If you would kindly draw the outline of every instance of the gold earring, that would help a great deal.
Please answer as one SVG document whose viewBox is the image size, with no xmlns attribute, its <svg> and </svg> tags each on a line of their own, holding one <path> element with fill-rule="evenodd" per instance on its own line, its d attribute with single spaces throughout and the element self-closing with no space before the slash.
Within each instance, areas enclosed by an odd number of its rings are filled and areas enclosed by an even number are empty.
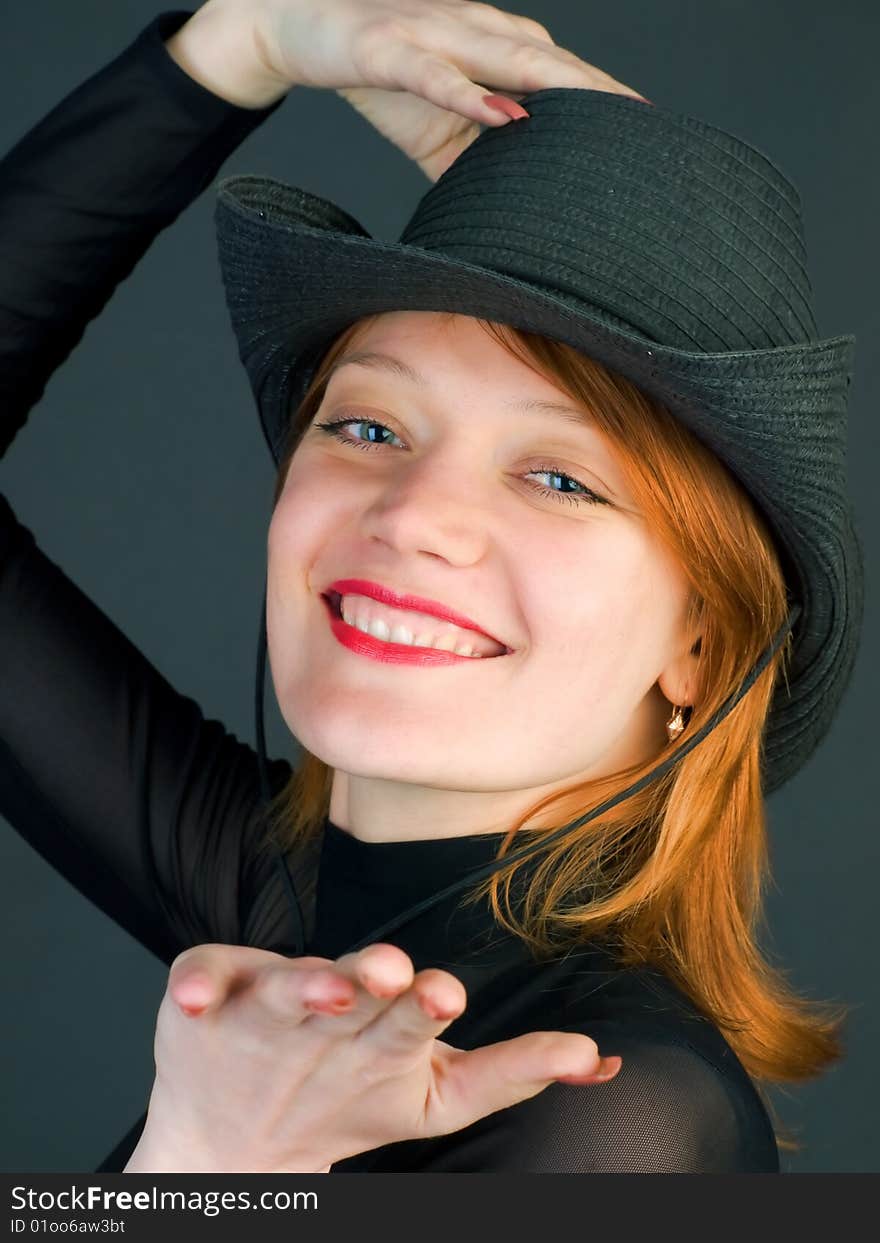
<svg viewBox="0 0 880 1243">
<path fill-rule="evenodd" d="M 670 743 L 676 740 L 685 728 L 685 724 L 682 714 L 682 706 L 676 706 L 674 714 L 666 724 L 667 735 Z"/>
</svg>

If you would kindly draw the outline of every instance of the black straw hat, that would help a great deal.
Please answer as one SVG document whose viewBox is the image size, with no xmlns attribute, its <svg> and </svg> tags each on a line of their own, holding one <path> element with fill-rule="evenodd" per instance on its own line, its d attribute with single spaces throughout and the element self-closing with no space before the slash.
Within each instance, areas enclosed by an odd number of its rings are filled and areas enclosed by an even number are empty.
<svg viewBox="0 0 880 1243">
<path fill-rule="evenodd" d="M 847 408 L 856 339 L 851 334 L 819 340 L 813 310 L 798 192 L 763 152 L 698 118 L 604 91 L 552 87 L 520 98 L 530 117 L 484 130 L 422 197 L 397 243 L 374 239 L 354 218 L 327 200 L 271 178 L 243 175 L 220 179 L 215 207 L 218 253 L 231 321 L 273 461 L 280 462 L 288 424 L 333 337 L 357 318 L 389 310 L 449 311 L 499 321 L 567 343 L 622 374 L 669 409 L 724 462 L 750 494 L 775 536 L 789 591 L 790 615 L 737 693 L 675 755 L 678 760 L 725 716 L 746 691 L 791 629 L 793 646 L 789 678 L 778 680 L 764 738 L 762 772 L 765 793 L 778 788 L 803 765 L 830 728 L 855 663 L 863 615 L 863 553 L 847 491 L 846 450 Z M 262 713 L 265 642 L 265 598 L 258 657 L 258 740 L 266 795 Z"/>
</svg>

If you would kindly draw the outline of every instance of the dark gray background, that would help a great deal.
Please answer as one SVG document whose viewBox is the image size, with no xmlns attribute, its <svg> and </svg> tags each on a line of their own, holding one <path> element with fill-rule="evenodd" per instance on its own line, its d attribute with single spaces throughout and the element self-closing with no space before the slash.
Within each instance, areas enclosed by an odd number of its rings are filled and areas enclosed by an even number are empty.
<svg viewBox="0 0 880 1243">
<path fill-rule="evenodd" d="M 874 1171 L 880 1168 L 877 1127 L 878 976 L 874 935 L 878 865 L 876 796 L 878 664 L 876 595 L 878 330 L 877 261 L 880 8 L 872 1 L 707 0 L 534 0 L 499 6 L 543 21 L 556 41 L 660 104 L 705 118 L 764 150 L 794 181 L 801 193 L 819 329 L 824 337 L 854 331 L 858 341 L 850 420 L 851 489 L 868 555 L 868 602 L 863 649 L 842 710 L 825 743 L 796 778 L 769 800 L 773 877 L 768 897 L 768 951 L 807 996 L 850 1003 L 848 1057 L 819 1081 L 777 1090 L 775 1099 L 806 1145 L 802 1155 L 781 1157 L 784 1171 Z M 3 490 L 44 549 L 180 689 L 253 746 L 253 675 L 273 474 L 225 310 L 216 258 L 210 189 L 162 234 L 54 378 L 1 467 Z M 5 1171 L 91 1171 L 144 1109 L 152 1082 L 152 1039 L 168 969 L 83 898 L 0 820 L 4 941 L 0 1165 Z M 254 172 L 289 180 L 342 205 L 379 238 L 396 239 L 428 184 L 422 173 L 332 92 L 300 88 L 229 158 L 221 173 Z M 46 0 L 5 10 L 0 51 L 0 149 L 6 150 L 73 88 L 122 51 L 164 6 L 141 0 Z M 267 679 L 268 754 L 297 757 Z"/>
</svg>

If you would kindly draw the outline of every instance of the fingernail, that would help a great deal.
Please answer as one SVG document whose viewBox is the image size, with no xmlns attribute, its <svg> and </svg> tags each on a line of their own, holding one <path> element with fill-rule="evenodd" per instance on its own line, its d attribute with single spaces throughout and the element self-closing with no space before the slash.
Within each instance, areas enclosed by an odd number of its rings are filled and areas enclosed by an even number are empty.
<svg viewBox="0 0 880 1243">
<path fill-rule="evenodd" d="M 179 1003 L 178 1004 L 181 1011 L 188 1016 L 193 1017 L 200 1015 L 207 1009 L 207 1005 L 198 1005 Z"/>
<path fill-rule="evenodd" d="M 487 106 L 502 112 L 509 116 L 512 119 L 520 119 L 527 118 L 530 114 L 518 103 L 505 97 L 493 94 L 484 96 L 483 101 Z"/>
<path fill-rule="evenodd" d="M 588 1075 L 570 1075 L 557 1077 L 558 1081 L 578 1085 L 594 1083 L 607 1081 L 615 1076 L 622 1066 L 622 1058 L 616 1055 L 602 1058 L 596 1071 Z"/>
<path fill-rule="evenodd" d="M 455 1015 L 456 1011 L 450 1011 L 445 1008 L 437 1006 L 433 1001 L 426 999 L 421 999 L 420 1004 L 426 1013 L 435 1020 L 445 1020 L 450 1019 Z"/>
<path fill-rule="evenodd" d="M 307 1000 L 303 1002 L 305 1008 L 316 1012 L 325 1013 L 338 1014 L 350 1009 L 353 1004 L 352 1000 L 343 998 L 335 999 L 321 999 Z"/>
</svg>

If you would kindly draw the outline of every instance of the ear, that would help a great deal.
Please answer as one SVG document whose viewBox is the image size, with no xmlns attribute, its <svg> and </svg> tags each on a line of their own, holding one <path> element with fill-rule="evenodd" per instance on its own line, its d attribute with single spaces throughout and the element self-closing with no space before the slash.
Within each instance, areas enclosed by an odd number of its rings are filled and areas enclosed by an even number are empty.
<svg viewBox="0 0 880 1243">
<path fill-rule="evenodd" d="M 698 634 L 691 634 L 686 642 L 684 651 L 666 667 L 658 679 L 659 688 L 666 699 L 674 706 L 690 707 L 698 702 L 701 693 L 699 664 L 702 636 Z"/>
</svg>

